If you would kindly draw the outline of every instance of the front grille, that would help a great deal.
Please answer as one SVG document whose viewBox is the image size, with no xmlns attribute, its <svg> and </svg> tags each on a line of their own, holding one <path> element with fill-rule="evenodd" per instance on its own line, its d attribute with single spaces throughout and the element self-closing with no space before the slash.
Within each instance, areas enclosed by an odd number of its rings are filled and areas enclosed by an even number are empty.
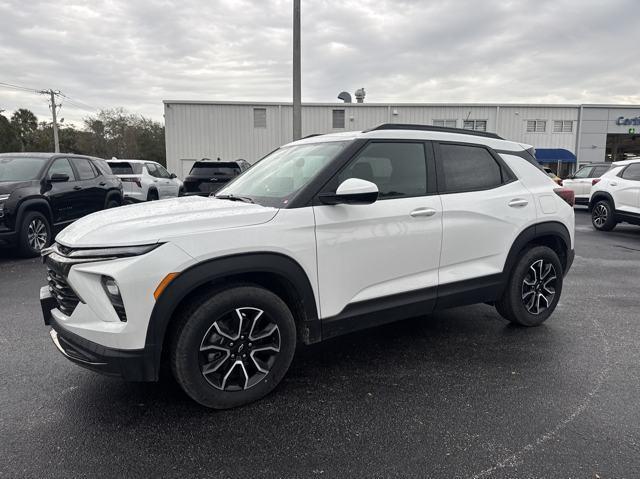
<svg viewBox="0 0 640 479">
<path fill-rule="evenodd" d="M 79 302 L 79 298 L 67 282 L 65 277 L 48 267 L 48 274 L 47 276 L 49 288 L 52 295 L 56 300 L 59 310 L 67 316 L 71 315 Z"/>
</svg>

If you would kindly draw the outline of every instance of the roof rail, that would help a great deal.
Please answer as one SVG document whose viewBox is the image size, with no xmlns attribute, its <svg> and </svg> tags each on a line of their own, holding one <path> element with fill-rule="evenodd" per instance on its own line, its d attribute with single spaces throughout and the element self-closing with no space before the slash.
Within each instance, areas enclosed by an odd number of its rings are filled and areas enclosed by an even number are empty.
<svg viewBox="0 0 640 479">
<path fill-rule="evenodd" d="M 499 139 L 502 140 L 503 138 L 494 133 L 472 130 L 457 128 L 444 127 L 427 125 L 411 124 L 387 123 L 362 131 L 367 132 L 383 130 L 412 130 L 427 131 L 451 133 L 461 134 Z"/>
<path fill-rule="evenodd" d="M 301 139 L 305 139 L 318 136 L 322 136 L 324 134 L 317 133 L 313 133 L 315 134 L 310 134 L 301 138 Z"/>
</svg>

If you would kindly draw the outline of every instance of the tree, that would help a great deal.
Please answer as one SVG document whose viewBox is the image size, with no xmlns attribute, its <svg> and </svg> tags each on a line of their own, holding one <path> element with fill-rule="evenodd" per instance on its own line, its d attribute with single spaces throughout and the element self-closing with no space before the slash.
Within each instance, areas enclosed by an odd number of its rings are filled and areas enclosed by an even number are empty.
<svg viewBox="0 0 640 479">
<path fill-rule="evenodd" d="M 0 113 L 0 152 L 15 152 L 21 149 L 21 145 L 19 140 L 9 120 L 5 116 Z"/>
<path fill-rule="evenodd" d="M 11 124 L 19 139 L 21 147 L 21 151 L 26 151 L 29 144 L 32 140 L 34 134 L 38 127 L 37 117 L 29 109 L 19 109 L 14 112 L 11 118 Z"/>
</svg>

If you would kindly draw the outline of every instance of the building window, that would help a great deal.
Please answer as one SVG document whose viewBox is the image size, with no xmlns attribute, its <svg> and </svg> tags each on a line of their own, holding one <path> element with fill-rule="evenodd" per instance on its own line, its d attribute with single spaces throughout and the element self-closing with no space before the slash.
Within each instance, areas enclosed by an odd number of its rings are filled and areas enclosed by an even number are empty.
<svg viewBox="0 0 640 479">
<path fill-rule="evenodd" d="M 529 132 L 545 132 L 546 130 L 546 120 L 528 120 L 526 124 L 526 131 Z"/>
<path fill-rule="evenodd" d="M 452 119 L 448 120 L 433 120 L 433 126 L 440 127 L 452 128 L 456 128 L 457 123 L 457 119 Z"/>
<path fill-rule="evenodd" d="M 463 124 L 463 128 L 465 129 L 479 131 L 487 131 L 487 120 L 464 120 Z"/>
<path fill-rule="evenodd" d="M 337 110 L 336 108 L 336 110 L 332 110 L 332 128 L 335 129 L 341 129 L 345 128 L 345 110 L 341 109 Z"/>
<path fill-rule="evenodd" d="M 555 122 L 554 120 L 553 132 L 558 133 L 568 133 L 572 132 L 573 128 L 573 121 L 569 120 L 556 120 Z"/>
<path fill-rule="evenodd" d="M 254 108 L 253 111 L 254 128 L 267 128 L 267 112 L 266 108 Z"/>
</svg>

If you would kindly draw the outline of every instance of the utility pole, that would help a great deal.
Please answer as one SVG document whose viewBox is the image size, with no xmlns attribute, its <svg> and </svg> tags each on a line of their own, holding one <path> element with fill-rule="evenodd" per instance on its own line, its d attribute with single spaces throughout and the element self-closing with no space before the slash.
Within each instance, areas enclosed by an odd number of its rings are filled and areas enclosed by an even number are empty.
<svg viewBox="0 0 640 479">
<path fill-rule="evenodd" d="M 300 30 L 300 0 L 294 0 L 293 11 L 293 141 L 300 139 L 302 135 L 301 120 L 301 53 Z"/>
<path fill-rule="evenodd" d="M 52 116 L 53 124 L 52 122 L 54 137 L 54 147 L 55 153 L 60 153 L 59 145 L 59 141 L 57 120 L 56 109 L 59 105 L 56 104 L 55 96 L 61 92 L 50 89 L 51 90 L 44 90 L 40 91 L 41 94 L 50 95 L 50 107 L 52 112 Z"/>
</svg>

